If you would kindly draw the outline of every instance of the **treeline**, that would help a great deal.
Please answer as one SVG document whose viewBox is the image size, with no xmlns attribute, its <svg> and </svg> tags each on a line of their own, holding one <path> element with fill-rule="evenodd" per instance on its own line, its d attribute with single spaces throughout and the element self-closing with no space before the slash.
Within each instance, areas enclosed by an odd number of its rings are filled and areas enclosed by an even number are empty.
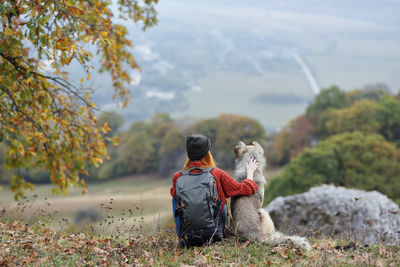
<svg viewBox="0 0 400 267">
<path fill-rule="evenodd" d="M 394 96 L 383 90 L 358 90 L 346 92 L 334 86 L 321 92 L 308 107 L 305 114 L 293 120 L 276 135 L 270 149 L 270 159 L 273 164 L 286 165 L 281 175 L 271 180 L 267 187 L 265 202 L 267 203 L 276 197 L 304 192 L 314 186 L 327 183 L 353 188 L 368 190 L 376 190 L 388 196 L 400 204 L 400 94 Z"/>
<path fill-rule="evenodd" d="M 141 121 L 133 123 L 128 130 L 118 134 L 120 139 L 120 146 L 108 146 L 110 157 L 111 158 L 98 168 L 93 168 L 90 172 L 90 178 L 97 179 L 108 179 L 124 175 L 151 172 L 156 172 L 161 176 L 169 176 L 173 172 L 181 168 L 186 160 L 185 140 L 187 135 L 191 133 L 200 133 L 210 137 L 212 144 L 212 152 L 220 167 L 233 167 L 234 157 L 233 149 L 239 140 L 244 140 L 249 142 L 253 140 L 261 141 L 266 138 L 265 132 L 260 123 L 253 119 L 247 117 L 236 115 L 222 115 L 217 118 L 201 120 L 194 124 L 191 120 L 174 120 L 167 114 L 163 113 L 154 115 L 149 121 Z M 102 121 L 109 121 L 102 116 L 99 118 Z"/>
<path fill-rule="evenodd" d="M 99 126 L 107 122 L 112 130 L 105 136 L 110 140 L 106 146 L 109 153 L 109 158 L 104 160 L 103 164 L 89 169 L 89 175 L 83 178 L 88 181 L 111 179 L 126 175 L 148 173 L 156 173 L 161 177 L 168 177 L 183 166 L 186 159 L 185 139 L 189 133 L 198 133 L 206 135 L 211 139 L 212 145 L 211 150 L 218 165 L 223 168 L 233 168 L 234 158 L 234 147 L 240 139 L 248 143 L 254 140 L 261 142 L 266 139 L 265 131 L 260 123 L 253 119 L 244 116 L 224 114 L 216 118 L 194 121 L 190 119 L 174 120 L 167 114 L 162 113 L 154 115 L 150 120 L 134 122 L 127 131 L 119 131 L 124 121 L 119 114 L 112 112 L 105 112 L 99 115 L 98 122 Z M 20 170 L 20 174 L 28 181 L 39 183 L 50 183 L 48 172 L 41 170 Z M 0 144 L 0 182 L 7 183 L 11 180 L 11 172 L 4 168 L 5 145 Z M 119 145 L 115 147 L 111 140 L 116 137 L 119 139 Z"/>
</svg>

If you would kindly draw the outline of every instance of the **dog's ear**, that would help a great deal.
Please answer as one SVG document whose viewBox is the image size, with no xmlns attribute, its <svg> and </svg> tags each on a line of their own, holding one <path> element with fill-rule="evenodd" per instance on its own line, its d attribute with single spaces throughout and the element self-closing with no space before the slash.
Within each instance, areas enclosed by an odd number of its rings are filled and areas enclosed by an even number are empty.
<svg viewBox="0 0 400 267">
<path fill-rule="evenodd" d="M 250 145 L 255 146 L 256 149 L 259 153 L 264 154 L 264 150 L 261 145 L 257 142 L 256 141 L 252 141 L 250 144 Z"/>
<path fill-rule="evenodd" d="M 236 157 L 240 157 L 243 153 L 246 148 L 246 146 L 244 142 L 240 141 L 239 141 L 238 145 L 235 146 L 234 151 L 235 151 Z"/>
</svg>

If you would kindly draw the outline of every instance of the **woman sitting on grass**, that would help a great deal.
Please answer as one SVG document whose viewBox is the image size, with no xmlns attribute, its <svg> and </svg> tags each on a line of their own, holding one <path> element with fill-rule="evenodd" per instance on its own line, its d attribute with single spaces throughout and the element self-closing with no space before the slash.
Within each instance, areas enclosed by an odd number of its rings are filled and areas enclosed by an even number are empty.
<svg viewBox="0 0 400 267">
<path fill-rule="evenodd" d="M 243 195 L 248 196 L 254 194 L 257 190 L 257 186 L 253 179 L 253 175 L 258 165 L 254 159 L 246 164 L 247 178 L 243 182 L 239 183 L 232 178 L 224 171 L 216 167 L 216 165 L 210 152 L 211 143 L 208 137 L 198 134 L 188 135 L 186 141 L 186 147 L 188 159 L 181 171 L 174 173 L 171 191 L 173 211 L 177 233 L 181 247 L 188 246 L 198 246 L 208 242 L 220 241 L 222 237 L 225 224 L 226 212 L 225 206 L 226 202 L 226 198 Z"/>
</svg>

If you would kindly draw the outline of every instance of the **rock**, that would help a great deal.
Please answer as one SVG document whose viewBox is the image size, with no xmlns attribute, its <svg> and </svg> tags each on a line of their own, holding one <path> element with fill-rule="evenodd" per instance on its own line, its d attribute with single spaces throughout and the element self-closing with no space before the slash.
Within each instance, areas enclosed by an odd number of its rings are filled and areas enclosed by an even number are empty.
<svg viewBox="0 0 400 267">
<path fill-rule="evenodd" d="M 272 201 L 266 208 L 275 224 L 275 227 L 286 234 L 297 234 L 303 236 L 316 236 L 323 235 L 331 237 L 339 237 L 345 240 L 355 240 L 367 244 L 371 243 L 394 244 L 400 244 L 400 210 L 399 206 L 384 195 L 376 191 L 367 192 L 360 190 L 354 190 L 341 187 L 336 187 L 332 185 L 322 185 L 311 189 L 306 193 L 283 197 L 279 197 Z"/>
</svg>

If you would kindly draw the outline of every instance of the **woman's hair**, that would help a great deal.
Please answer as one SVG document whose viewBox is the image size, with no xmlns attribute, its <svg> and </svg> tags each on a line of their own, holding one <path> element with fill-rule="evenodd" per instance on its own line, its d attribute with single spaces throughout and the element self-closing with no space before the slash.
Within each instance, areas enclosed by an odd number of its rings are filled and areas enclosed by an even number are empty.
<svg viewBox="0 0 400 267">
<path fill-rule="evenodd" d="M 204 167 L 216 167 L 216 165 L 212 155 L 209 150 L 207 153 L 200 161 Z M 182 170 L 186 170 L 192 168 L 189 166 L 191 162 L 188 157 Z"/>
</svg>

